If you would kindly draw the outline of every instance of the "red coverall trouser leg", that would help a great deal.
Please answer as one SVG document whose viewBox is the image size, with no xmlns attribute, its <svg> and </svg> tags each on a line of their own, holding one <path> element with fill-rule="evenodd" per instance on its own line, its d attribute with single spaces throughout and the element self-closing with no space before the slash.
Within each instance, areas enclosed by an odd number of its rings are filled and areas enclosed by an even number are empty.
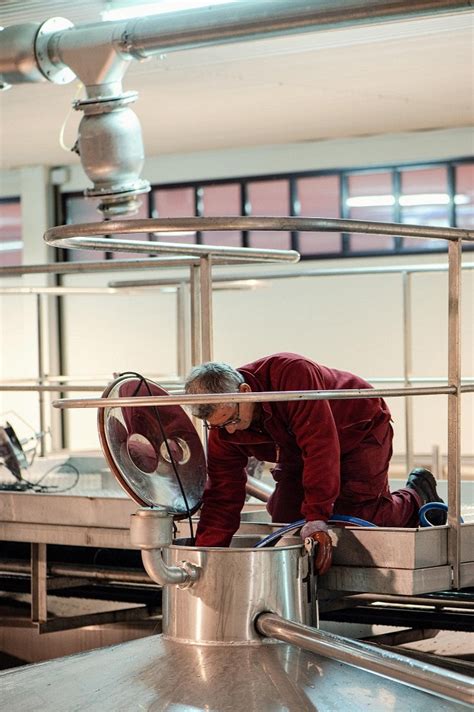
<svg viewBox="0 0 474 712">
<path fill-rule="evenodd" d="M 382 432 L 377 428 L 377 437 L 369 432 L 358 446 L 341 458 L 341 490 L 334 506 L 334 513 L 354 516 L 371 522 L 379 526 L 408 527 L 418 527 L 418 511 L 423 502 L 414 490 L 406 488 L 390 493 L 388 483 L 388 467 L 392 452 L 393 429 L 388 422 Z M 274 522 L 291 522 L 304 518 L 301 512 L 301 507 L 304 497 L 303 482 L 292 473 L 286 477 L 281 475 L 267 506 Z"/>
</svg>

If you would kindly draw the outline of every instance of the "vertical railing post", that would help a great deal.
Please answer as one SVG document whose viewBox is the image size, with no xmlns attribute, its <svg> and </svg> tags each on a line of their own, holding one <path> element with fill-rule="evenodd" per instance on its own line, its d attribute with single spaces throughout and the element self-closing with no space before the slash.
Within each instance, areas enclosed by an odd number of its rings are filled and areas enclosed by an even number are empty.
<svg viewBox="0 0 474 712">
<path fill-rule="evenodd" d="M 212 360 L 213 352 L 213 330 L 212 307 L 212 259 L 210 255 L 200 258 L 201 288 L 201 336 L 202 350 L 201 355 L 204 362 Z"/>
<path fill-rule="evenodd" d="M 448 291 L 449 295 L 448 316 L 448 375 L 449 385 L 456 387 L 456 393 L 448 395 L 448 522 L 449 526 L 448 535 L 448 559 L 453 571 L 453 588 L 459 589 L 461 585 L 460 568 L 460 542 L 461 488 L 460 457 L 461 363 L 461 266 L 462 246 L 461 239 L 449 241 L 449 254 Z"/>
<path fill-rule="evenodd" d="M 189 368 L 189 333 L 190 329 L 189 318 L 189 313 L 187 295 L 188 287 L 186 282 L 181 282 L 178 286 L 176 291 L 177 345 L 177 374 L 183 380 Z"/>
<path fill-rule="evenodd" d="M 32 622 L 37 623 L 45 622 L 47 619 L 47 563 L 46 544 L 42 543 L 31 543 L 31 618 Z"/>
<path fill-rule="evenodd" d="M 405 271 L 402 273 L 403 295 L 403 351 L 404 373 L 404 383 L 405 387 L 411 386 L 412 368 L 412 316 L 411 293 L 411 274 Z M 414 463 L 413 432 L 413 400 L 411 396 L 406 396 L 404 405 L 405 411 L 405 431 L 406 453 L 406 462 L 407 474 L 413 469 Z"/>
<path fill-rule="evenodd" d="M 39 292 L 36 296 L 37 328 L 37 353 L 38 375 L 38 385 L 40 386 L 44 384 L 45 375 L 44 370 L 43 335 L 43 329 L 42 296 Z M 44 392 L 39 390 L 38 395 L 39 417 L 40 443 L 40 456 L 45 457 L 45 438 L 43 434 L 46 429 L 45 404 Z"/>
<path fill-rule="evenodd" d="M 202 362 L 201 337 L 201 277 L 199 264 L 190 266 L 190 289 L 191 311 L 191 358 L 193 367 Z"/>
</svg>

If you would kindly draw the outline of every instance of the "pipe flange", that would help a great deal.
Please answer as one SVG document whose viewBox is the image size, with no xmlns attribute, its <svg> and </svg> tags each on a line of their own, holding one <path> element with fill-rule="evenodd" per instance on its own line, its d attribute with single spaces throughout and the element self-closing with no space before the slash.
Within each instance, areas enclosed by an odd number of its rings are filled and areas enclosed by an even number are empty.
<svg viewBox="0 0 474 712">
<path fill-rule="evenodd" d="M 187 577 L 183 583 L 177 584 L 178 588 L 183 589 L 187 589 L 193 586 L 197 582 L 201 575 L 202 568 L 190 562 L 186 561 L 182 561 L 176 567 L 184 571 Z"/>
<path fill-rule="evenodd" d="M 55 17 L 47 20 L 41 24 L 36 35 L 35 42 L 35 55 L 38 66 L 42 74 L 50 81 L 57 84 L 66 84 L 71 82 L 76 78 L 76 74 L 64 63 L 54 63 L 50 58 L 50 54 L 48 50 L 49 39 L 55 33 L 74 28 L 74 24 L 65 18 L 59 17 Z"/>
<path fill-rule="evenodd" d="M 130 91 L 114 96 L 95 97 L 77 100 L 73 102 L 73 108 L 76 110 L 82 110 L 85 115 L 104 114 L 102 113 L 112 112 L 136 101 L 138 95 L 138 91 Z"/>
<path fill-rule="evenodd" d="M 136 195 L 149 192 L 151 189 L 150 183 L 146 180 L 142 179 L 138 179 L 138 180 L 118 187 L 111 186 L 95 188 L 89 188 L 85 190 L 86 197 L 94 197 L 115 199 L 119 201 L 130 195 Z"/>
</svg>

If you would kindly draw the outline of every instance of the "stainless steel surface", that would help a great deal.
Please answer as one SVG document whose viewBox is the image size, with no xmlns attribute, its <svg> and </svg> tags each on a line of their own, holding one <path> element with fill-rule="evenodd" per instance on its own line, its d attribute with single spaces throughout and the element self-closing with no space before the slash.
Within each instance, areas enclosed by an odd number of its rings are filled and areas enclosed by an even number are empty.
<svg viewBox="0 0 474 712">
<path fill-rule="evenodd" d="M 156 411 L 145 408 L 141 410 L 111 407 L 98 412 L 99 439 L 108 464 L 119 483 L 139 505 L 159 507 L 180 518 L 193 512 L 200 506 L 206 478 L 206 463 L 201 441 L 190 419 L 181 407 L 173 406 Z M 123 374 L 108 386 L 103 395 L 111 402 L 121 395 L 134 399 L 146 394 L 162 396 L 167 392 L 149 379 L 140 380 L 136 374 Z"/>
<path fill-rule="evenodd" d="M 263 502 L 268 502 L 269 499 L 274 490 L 274 488 L 262 481 L 257 479 L 251 475 L 247 475 L 247 479 L 246 488 L 247 493 L 257 499 Z"/>
<path fill-rule="evenodd" d="M 43 320 L 41 295 L 37 294 L 36 299 L 37 333 L 36 331 L 37 343 L 37 364 L 39 385 L 42 385 L 45 374 L 43 352 Z M 46 420 L 45 405 L 43 391 L 38 391 L 39 417 L 39 429 L 41 433 L 46 432 Z M 45 456 L 45 448 L 44 437 L 40 437 L 40 456 Z"/>
<path fill-rule="evenodd" d="M 177 255 L 173 257 L 135 258 L 136 259 L 115 260 L 101 260 L 79 263 L 81 262 L 59 262 L 52 264 L 41 264 L 0 267 L 0 277 L 21 276 L 28 274 L 64 274 L 71 273 L 76 274 L 94 272 L 98 272 L 118 271 L 136 269 L 151 269 L 163 267 L 182 267 L 190 264 L 197 263 L 197 258 Z"/>
<path fill-rule="evenodd" d="M 186 562 L 200 569 L 200 576 L 191 588 L 183 589 L 176 586 L 166 586 L 163 592 L 163 632 L 166 637 L 183 642 L 196 644 L 235 645 L 241 644 L 260 645 L 262 641 L 254 626 L 255 617 L 263 611 L 272 610 L 287 618 L 302 622 L 309 622 L 309 613 L 306 588 L 302 583 L 307 574 L 307 557 L 302 544 L 263 549 L 247 548 L 259 537 L 243 538 L 244 548 L 240 548 L 239 537 L 234 537 L 231 548 L 207 547 L 194 547 L 174 545 L 163 550 L 163 557 L 166 564 L 174 568 Z"/>
<path fill-rule="evenodd" d="M 251 248 L 236 248 L 221 246 L 189 245 L 160 242 L 94 237 L 103 232 L 111 235 L 123 233 L 142 233 L 181 232 L 215 230 L 231 231 L 238 230 L 266 230 L 342 232 L 382 235 L 393 235 L 414 238 L 436 238 L 451 241 L 465 240 L 474 242 L 474 230 L 455 228 L 446 228 L 405 224 L 318 218 L 286 217 L 266 217 L 202 218 L 191 217 L 187 218 L 161 218 L 135 219 L 124 221 L 107 221 L 107 223 L 85 223 L 74 225 L 64 225 L 51 228 L 44 233 L 44 241 L 55 247 L 103 250 L 144 252 L 148 254 L 156 254 L 165 253 L 191 255 L 223 255 L 230 259 L 237 258 L 253 261 L 279 261 L 296 262 L 299 258 L 298 253 L 290 250 L 275 250 Z"/>
<path fill-rule="evenodd" d="M 403 296 L 403 359 L 404 381 L 405 387 L 409 387 L 411 382 L 412 368 L 412 336 L 411 307 L 411 275 L 406 272 L 402 272 Z M 405 433 L 406 463 L 407 473 L 412 470 L 414 461 L 413 442 L 413 401 L 411 397 L 407 397 L 404 404 L 405 408 Z"/>
<path fill-rule="evenodd" d="M 397 569 L 370 567 L 334 566 L 330 571 L 319 579 L 319 589 L 344 592 L 365 592 L 407 595 L 414 595 L 450 589 L 452 580 L 450 565 L 442 565 L 417 569 Z M 474 570 L 474 564 L 465 564 L 466 572 Z"/>
<path fill-rule="evenodd" d="M 47 79 L 39 69 L 34 48 L 35 40 L 40 24 L 35 22 L 29 22 L 0 29 L 0 84 L 39 82 L 45 81 Z"/>
<path fill-rule="evenodd" d="M 334 544 L 333 555 L 333 562 L 334 566 L 374 567 L 381 569 L 386 569 L 385 574 L 390 577 L 390 569 L 403 569 L 412 570 L 448 564 L 447 551 L 447 544 L 448 532 L 447 527 L 438 527 L 418 529 L 384 527 L 382 528 L 336 527 L 331 529 L 331 535 Z M 474 525 L 465 525 L 470 527 L 474 532 Z"/>
<path fill-rule="evenodd" d="M 190 269 L 190 286 L 191 308 L 191 329 L 192 333 L 191 352 L 191 360 L 193 366 L 202 362 L 201 351 L 202 346 L 201 339 L 201 276 L 200 267 L 193 265 Z"/>
<path fill-rule="evenodd" d="M 180 565 L 168 566 L 163 559 L 163 548 L 171 545 L 173 537 L 173 518 L 168 512 L 149 508 L 141 508 L 131 517 L 130 530 L 132 544 L 142 550 L 142 560 L 145 569 L 152 580 L 162 586 L 172 585 L 191 586 L 197 581 L 201 573 L 199 568 L 187 563 L 180 562 Z"/>
<path fill-rule="evenodd" d="M 375 274 L 388 274 L 443 273 L 448 271 L 448 265 L 441 264 L 421 265 L 389 265 L 373 267 L 338 268 L 324 268 L 320 269 L 314 268 L 288 267 L 283 271 L 273 271 L 267 268 L 261 272 L 253 270 L 247 273 L 239 273 L 213 274 L 213 283 L 228 282 L 246 280 L 273 280 L 312 277 L 326 277 Z M 115 288 L 123 288 L 143 286 L 178 285 L 178 280 L 173 277 L 129 280 L 110 281 L 109 286 Z M 467 270 L 474 269 L 474 262 L 464 262 L 461 268 Z"/>
<path fill-rule="evenodd" d="M 405 710 L 414 712 L 451 712 L 465 710 L 461 704 L 439 701 L 429 695 L 352 667 L 345 667 L 342 674 L 340 663 L 282 643 L 257 646 L 188 646 L 165 639 L 161 636 L 153 636 L 122 644 L 1 673 L 2 702 L 5 709 L 38 712 L 38 699 L 44 712 L 75 712 L 86 709 L 90 712 L 129 712 L 133 710 L 172 710 L 178 712 L 203 712 L 211 710 L 222 712 L 332 712 L 339 710 L 386 712 Z"/>
<path fill-rule="evenodd" d="M 461 548 L 460 543 L 461 487 L 460 455 L 461 451 L 461 317 L 460 309 L 461 291 L 461 269 L 462 245 L 459 240 L 449 244 L 449 277 L 448 326 L 448 376 L 450 384 L 455 387 L 455 392 L 448 396 L 448 522 L 449 526 L 448 543 L 448 556 L 453 572 L 453 588 L 459 588 L 461 584 L 460 579 L 460 560 Z"/>
<path fill-rule="evenodd" d="M 47 563 L 47 577 L 53 577 L 46 580 L 48 590 L 56 588 L 55 583 L 58 579 L 61 586 L 65 585 L 62 582 L 65 578 L 94 581 L 120 582 L 124 583 L 141 584 L 152 584 L 150 577 L 144 572 L 138 569 L 120 568 L 73 564 L 67 564 Z M 7 559 L 0 559 L 0 572 L 27 574 L 31 574 L 31 566 L 26 562 L 21 560 Z"/>
<path fill-rule="evenodd" d="M 470 601 L 445 598 L 431 596 L 427 597 L 407 596 L 384 594 L 372 594 L 367 593 L 363 594 L 357 594 L 349 596 L 345 599 L 349 603 L 356 602 L 360 602 L 364 603 L 369 602 L 374 603 L 379 602 L 396 604 L 413 607 L 421 606 L 426 607 L 445 608 L 457 610 L 462 609 L 468 609 L 474 611 L 474 600 Z"/>
<path fill-rule="evenodd" d="M 470 705 L 474 702 L 474 683 L 472 678 L 426 663 L 422 663 L 405 656 L 357 641 L 310 628 L 281 618 L 273 613 L 265 613 L 256 620 L 257 629 L 264 635 L 298 646 L 308 651 L 327 656 L 342 662 L 397 681 L 446 699 Z"/>
<path fill-rule="evenodd" d="M 212 266 L 211 255 L 200 258 L 200 271 L 201 275 L 200 284 L 200 290 L 201 296 L 200 303 L 201 315 L 200 313 L 202 350 L 201 357 L 203 362 L 211 361 L 213 357 L 213 329 L 212 306 Z"/>
<path fill-rule="evenodd" d="M 379 389 L 356 389 L 317 391 L 294 391 L 247 393 L 240 393 L 230 394 L 234 403 L 249 401 L 256 402 L 268 402 L 310 400 L 335 400 L 365 398 L 394 397 L 405 397 L 409 395 L 427 395 L 448 394 L 456 392 L 456 387 L 449 385 L 444 387 L 414 387 L 398 389 L 391 388 Z M 184 395 L 128 398 L 100 399 L 61 399 L 53 402 L 53 407 L 64 408 L 103 408 L 119 406 L 136 407 L 148 406 L 185 405 L 204 403 L 219 403 L 222 399 L 222 394 L 207 394 L 205 395 Z"/>
</svg>

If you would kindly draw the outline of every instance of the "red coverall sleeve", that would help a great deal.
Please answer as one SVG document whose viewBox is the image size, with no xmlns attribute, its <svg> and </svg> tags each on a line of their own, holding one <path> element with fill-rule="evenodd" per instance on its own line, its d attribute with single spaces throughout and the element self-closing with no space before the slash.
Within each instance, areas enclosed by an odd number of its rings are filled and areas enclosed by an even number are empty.
<svg viewBox="0 0 474 712">
<path fill-rule="evenodd" d="M 197 531 L 196 542 L 197 546 L 228 546 L 233 536 L 240 524 L 240 513 L 245 502 L 247 478 L 245 468 L 248 461 L 248 457 L 239 446 L 230 443 L 226 443 L 221 440 L 218 433 L 210 431 L 208 447 L 208 479 L 203 498 L 203 505 Z"/>
<path fill-rule="evenodd" d="M 327 521 L 333 513 L 333 507 L 340 490 L 340 449 L 338 433 L 329 402 L 321 399 L 311 401 L 290 401 L 284 404 L 288 419 L 288 425 L 294 436 L 302 454 L 304 499 L 302 507 L 302 513 L 307 521 L 321 520 Z M 274 390 L 326 390 L 316 366 L 302 360 L 284 369 L 278 387 Z"/>
</svg>

